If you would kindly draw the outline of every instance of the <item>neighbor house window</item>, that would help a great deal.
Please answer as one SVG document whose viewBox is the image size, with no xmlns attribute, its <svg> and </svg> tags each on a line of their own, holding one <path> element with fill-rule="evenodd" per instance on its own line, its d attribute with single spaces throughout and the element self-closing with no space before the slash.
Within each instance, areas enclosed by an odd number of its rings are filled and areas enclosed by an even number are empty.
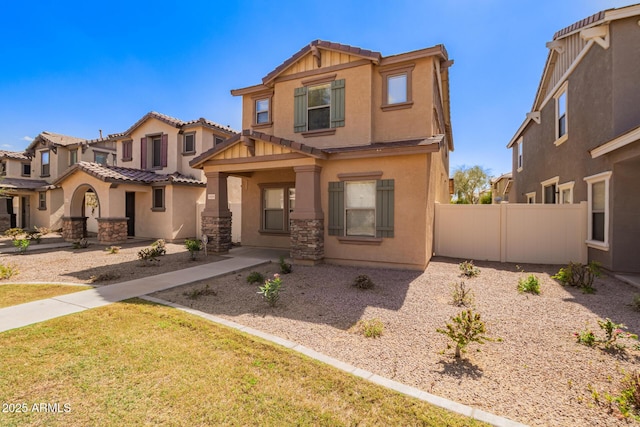
<svg viewBox="0 0 640 427">
<path fill-rule="evenodd" d="M 521 137 L 517 143 L 517 171 L 520 172 L 523 168 L 523 138 L 522 139 Z"/>
<path fill-rule="evenodd" d="M 31 164 L 29 163 L 22 163 L 22 176 L 31 176 Z"/>
<path fill-rule="evenodd" d="M 141 138 L 141 169 L 160 169 L 167 166 L 168 142 L 168 134 L 163 134 L 161 135 L 152 135 Z"/>
<path fill-rule="evenodd" d="M 326 135 L 336 131 L 331 129 L 344 126 L 345 122 L 345 80 L 331 80 L 330 76 L 323 79 L 313 79 L 313 84 L 295 89 L 294 94 L 294 132 L 303 132 L 303 136 Z"/>
<path fill-rule="evenodd" d="M 380 71 L 382 79 L 382 103 L 381 107 L 383 111 L 400 109 L 405 108 L 409 108 L 413 105 L 412 98 L 412 71 L 415 65 L 404 66 L 384 69 Z"/>
<path fill-rule="evenodd" d="M 46 192 L 38 192 L 38 209 L 41 210 L 45 210 L 47 209 L 46 200 Z"/>
<path fill-rule="evenodd" d="M 562 204 L 573 204 L 573 192 L 574 182 L 572 181 L 562 184 L 558 185 L 559 197 L 560 198 L 559 203 Z"/>
<path fill-rule="evenodd" d="M 101 152 L 97 151 L 94 151 L 94 162 L 103 165 L 107 165 L 108 155 L 108 153 Z"/>
<path fill-rule="evenodd" d="M 190 154 L 195 153 L 195 133 L 187 133 L 189 134 L 184 134 L 183 139 L 183 154 Z"/>
<path fill-rule="evenodd" d="M 557 176 L 547 180 L 541 183 L 542 187 L 542 194 L 543 198 L 542 203 L 547 204 L 557 204 L 557 192 L 559 177 Z"/>
<path fill-rule="evenodd" d="M 122 141 L 122 161 L 125 162 L 132 161 L 133 142 L 132 140 Z"/>
<path fill-rule="evenodd" d="M 48 150 L 46 151 L 42 151 L 41 154 L 41 176 L 46 177 L 50 176 L 50 154 Z"/>
<path fill-rule="evenodd" d="M 588 186 L 588 239 L 587 244 L 591 247 L 599 249 L 608 250 L 609 244 L 608 240 L 609 230 L 609 183 L 612 172 L 605 172 L 599 174 L 584 178 Z"/>
<path fill-rule="evenodd" d="M 558 145 L 565 141 L 567 138 L 568 129 L 567 102 L 567 85 L 565 84 L 560 90 L 555 97 L 556 117 L 556 139 L 555 144 Z"/>
<path fill-rule="evenodd" d="M 153 187 L 152 192 L 152 211 L 165 211 L 165 187 Z"/>
<path fill-rule="evenodd" d="M 262 215 L 261 232 L 289 232 L 289 217 L 295 206 L 295 184 L 287 184 L 280 186 L 262 186 Z"/>
<path fill-rule="evenodd" d="M 361 179 L 356 175 L 350 176 L 343 176 L 343 181 L 329 183 L 329 235 L 343 237 L 347 241 L 351 238 L 363 238 L 368 239 L 394 236 L 394 180 L 390 179 L 385 180 L 377 179 Z M 373 178 L 377 174 L 371 174 Z"/>
<path fill-rule="evenodd" d="M 69 166 L 72 166 L 78 162 L 78 149 L 73 149 L 69 151 Z"/>
</svg>

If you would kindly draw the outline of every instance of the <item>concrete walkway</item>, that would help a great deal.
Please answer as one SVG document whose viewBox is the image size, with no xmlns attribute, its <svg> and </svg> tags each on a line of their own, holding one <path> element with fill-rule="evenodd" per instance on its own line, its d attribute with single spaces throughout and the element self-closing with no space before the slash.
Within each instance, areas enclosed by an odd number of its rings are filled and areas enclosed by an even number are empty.
<svg viewBox="0 0 640 427">
<path fill-rule="evenodd" d="M 437 396 L 392 380 L 335 359 L 294 342 L 205 313 L 144 295 L 170 288 L 231 273 L 271 262 L 277 262 L 280 256 L 288 256 L 288 251 L 258 248 L 237 247 L 230 251 L 230 258 L 224 260 L 171 272 L 74 293 L 0 309 L 0 333 L 9 330 L 125 300 L 136 297 L 142 297 L 147 300 L 171 306 L 214 322 L 272 342 L 384 387 L 421 400 L 453 412 L 499 427 L 526 427 L 526 425 L 465 405 Z"/>
</svg>

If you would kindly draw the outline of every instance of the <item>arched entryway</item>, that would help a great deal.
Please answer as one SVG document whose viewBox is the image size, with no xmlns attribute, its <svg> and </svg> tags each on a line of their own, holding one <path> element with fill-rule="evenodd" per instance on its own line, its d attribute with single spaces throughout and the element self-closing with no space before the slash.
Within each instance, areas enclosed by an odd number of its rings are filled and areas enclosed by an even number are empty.
<svg viewBox="0 0 640 427">
<path fill-rule="evenodd" d="M 100 203 L 97 191 L 90 184 L 81 184 L 74 190 L 69 203 L 69 208 L 70 216 L 63 218 L 63 237 L 66 240 L 77 240 L 88 236 L 88 225 L 87 221 L 89 217 L 96 223 L 91 223 L 92 227 L 98 235 L 98 220 L 100 217 Z"/>
</svg>

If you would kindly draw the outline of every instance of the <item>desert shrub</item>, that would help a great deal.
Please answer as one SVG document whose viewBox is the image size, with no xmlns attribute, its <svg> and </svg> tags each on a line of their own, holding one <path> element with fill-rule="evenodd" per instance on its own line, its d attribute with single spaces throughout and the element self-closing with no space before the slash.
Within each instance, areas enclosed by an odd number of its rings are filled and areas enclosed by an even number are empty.
<svg viewBox="0 0 640 427">
<path fill-rule="evenodd" d="M 377 318 L 372 318 L 374 319 L 361 320 L 357 323 L 357 327 L 358 331 L 368 338 L 377 338 L 381 336 L 384 332 L 384 325 L 382 321 Z"/>
<path fill-rule="evenodd" d="M 525 292 L 534 294 L 539 295 L 540 293 L 540 288 L 539 279 L 535 275 L 531 274 L 525 279 L 519 279 L 517 288 L 519 293 L 525 293 Z"/>
<path fill-rule="evenodd" d="M 375 285 L 368 275 L 367 275 L 361 274 L 363 275 L 358 275 L 354 280 L 352 284 L 354 286 L 360 289 L 372 289 Z"/>
<path fill-rule="evenodd" d="M 150 245 L 150 247 L 141 249 L 137 255 L 139 260 L 145 265 L 147 265 L 160 262 L 159 257 L 165 255 L 166 253 L 165 241 L 163 239 L 159 239 Z"/>
<path fill-rule="evenodd" d="M 280 256 L 279 258 L 279 262 L 280 270 L 281 274 L 288 274 L 292 272 L 292 266 L 290 263 L 286 263 L 285 260 L 284 256 Z"/>
<path fill-rule="evenodd" d="M 93 283 L 103 282 L 113 280 L 120 278 L 120 275 L 116 273 L 109 272 L 105 272 L 97 275 L 94 275 L 90 276 L 90 282 Z"/>
<path fill-rule="evenodd" d="M 583 292 L 589 294 L 594 293 L 596 289 L 593 286 L 594 279 L 601 276 L 600 263 L 592 261 L 586 265 L 579 263 L 570 262 L 567 266 L 560 269 L 557 274 L 551 277 L 561 282 L 563 286 L 579 287 Z"/>
<path fill-rule="evenodd" d="M 473 261 L 465 261 L 459 264 L 459 268 L 461 272 L 461 275 L 468 277 L 468 278 L 473 277 L 479 275 L 480 271 L 475 265 L 474 267 Z"/>
<path fill-rule="evenodd" d="M 282 282 L 279 274 L 275 273 L 272 279 L 267 279 L 262 286 L 259 286 L 258 294 L 262 295 L 264 300 L 271 306 L 275 306 L 280 297 L 280 293 L 282 290 Z"/>
<path fill-rule="evenodd" d="M 18 274 L 18 271 L 15 265 L 10 264 L 4 265 L 5 264 L 0 264 L 0 279 L 8 279 Z"/>
<path fill-rule="evenodd" d="M 597 343 L 597 339 L 593 331 L 587 328 L 581 331 L 573 333 L 578 343 L 591 347 L 595 346 Z"/>
<path fill-rule="evenodd" d="M 640 311 L 640 294 L 635 294 L 632 300 L 631 307 L 635 309 L 636 311 Z"/>
<path fill-rule="evenodd" d="M 487 336 L 485 323 L 481 319 L 480 313 L 474 313 L 471 309 L 467 309 L 456 316 L 451 318 L 452 323 L 447 323 L 443 329 L 436 329 L 436 332 L 441 333 L 449 337 L 455 344 L 455 357 L 460 358 L 462 353 L 466 351 L 466 347 L 473 342 L 481 344 L 487 341 L 493 341 L 494 339 Z M 447 348 L 451 349 L 451 344 L 447 344 Z"/>
<path fill-rule="evenodd" d="M 42 236 L 42 234 L 36 230 L 30 230 L 25 233 L 26 238 L 29 240 L 33 240 L 38 244 L 40 243 Z"/>
<path fill-rule="evenodd" d="M 117 254 L 121 248 L 120 246 L 112 246 L 106 247 L 105 250 L 108 254 Z"/>
<path fill-rule="evenodd" d="M 263 283 L 265 280 L 264 275 L 259 272 L 255 271 L 253 271 L 247 276 L 246 281 L 251 284 L 256 283 Z"/>
<path fill-rule="evenodd" d="M 206 284 L 204 288 L 196 289 L 190 290 L 192 291 L 187 291 L 183 292 L 183 295 L 188 297 L 189 299 L 196 300 L 203 296 L 213 295 L 217 295 L 216 291 L 212 289 L 210 289 L 208 284 Z"/>
<path fill-rule="evenodd" d="M 578 343 L 592 347 L 594 346 L 601 345 L 608 350 L 623 350 L 625 346 L 624 342 L 617 341 L 621 339 L 638 340 L 638 335 L 626 332 L 627 328 L 623 323 L 616 323 L 609 318 L 606 319 L 597 321 L 599 327 L 604 334 L 604 338 L 599 338 L 588 327 L 581 331 L 574 333 Z"/>
<path fill-rule="evenodd" d="M 21 228 L 10 228 L 4 232 L 4 236 L 12 238 L 14 240 L 15 240 L 20 236 L 24 235 L 25 231 Z"/>
<path fill-rule="evenodd" d="M 457 282 L 452 285 L 452 305 L 460 307 L 463 306 L 468 307 L 473 304 L 473 293 L 471 289 L 467 288 L 464 281 L 460 281 L 462 282 Z"/>
<path fill-rule="evenodd" d="M 200 240 L 194 239 L 186 239 L 185 242 L 185 246 L 187 250 L 188 250 L 190 254 L 191 260 L 195 260 L 196 258 L 197 253 L 202 250 L 202 243 Z"/>
<path fill-rule="evenodd" d="M 13 243 L 16 248 L 17 252 L 20 254 L 25 254 L 27 250 L 30 245 L 30 240 L 25 238 L 22 239 L 15 239 L 14 238 Z"/>
<path fill-rule="evenodd" d="M 622 414 L 626 417 L 631 417 L 637 421 L 640 421 L 640 371 L 634 371 L 636 372 L 626 374 L 622 381 L 622 389 L 619 396 L 616 397 L 615 400 Z"/>
</svg>

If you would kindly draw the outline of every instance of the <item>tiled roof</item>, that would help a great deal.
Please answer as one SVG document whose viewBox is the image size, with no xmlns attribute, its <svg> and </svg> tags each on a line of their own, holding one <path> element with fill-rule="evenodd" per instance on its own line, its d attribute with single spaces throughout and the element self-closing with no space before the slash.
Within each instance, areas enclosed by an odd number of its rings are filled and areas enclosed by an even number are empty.
<svg viewBox="0 0 640 427">
<path fill-rule="evenodd" d="M 0 150 L 0 157 L 13 159 L 22 160 L 29 160 L 29 158 L 23 153 L 25 152 L 16 152 L 10 151 Z"/>
<path fill-rule="evenodd" d="M 179 119 L 163 114 L 153 111 L 146 114 L 136 122 L 128 129 L 121 135 L 128 135 L 150 118 L 154 118 L 177 128 L 185 124 L 185 122 Z"/>
<path fill-rule="evenodd" d="M 33 150 L 40 142 L 46 142 L 55 146 L 66 146 L 74 144 L 79 144 L 85 141 L 85 139 L 71 136 L 54 133 L 53 132 L 43 131 L 30 143 L 26 150 L 27 151 Z"/>
<path fill-rule="evenodd" d="M 216 128 L 223 131 L 236 134 L 239 132 L 230 127 L 222 125 L 201 117 L 201 118 L 184 123 L 184 126 L 187 126 L 197 124 L 206 126 L 212 128 Z"/>
<path fill-rule="evenodd" d="M 149 184 L 159 182 L 176 183 L 192 185 L 206 185 L 206 183 L 195 178 L 178 173 L 168 174 L 161 174 L 151 171 L 129 168 L 115 166 L 103 165 L 96 163 L 83 161 L 78 163 L 71 168 L 56 181 L 56 184 L 62 181 L 68 176 L 79 170 L 89 174 L 103 181 L 110 182 L 135 183 Z"/>
<path fill-rule="evenodd" d="M 49 186 L 47 182 L 43 180 L 34 180 L 23 178 L 11 178 L 3 177 L 0 181 L 0 187 L 10 189 L 25 189 L 32 190 L 41 188 Z"/>
<path fill-rule="evenodd" d="M 382 57 L 381 53 L 347 45 L 320 40 L 314 40 L 281 64 L 263 78 L 263 84 L 266 84 L 276 78 L 280 74 L 310 51 L 311 51 L 312 47 L 317 47 L 342 52 L 351 55 L 363 57 L 375 61 L 379 61 Z"/>
<path fill-rule="evenodd" d="M 605 11 L 601 11 L 597 13 L 581 20 L 565 28 L 560 30 L 554 34 L 553 40 L 556 40 L 561 37 L 592 24 L 602 20 L 605 18 Z"/>
</svg>

